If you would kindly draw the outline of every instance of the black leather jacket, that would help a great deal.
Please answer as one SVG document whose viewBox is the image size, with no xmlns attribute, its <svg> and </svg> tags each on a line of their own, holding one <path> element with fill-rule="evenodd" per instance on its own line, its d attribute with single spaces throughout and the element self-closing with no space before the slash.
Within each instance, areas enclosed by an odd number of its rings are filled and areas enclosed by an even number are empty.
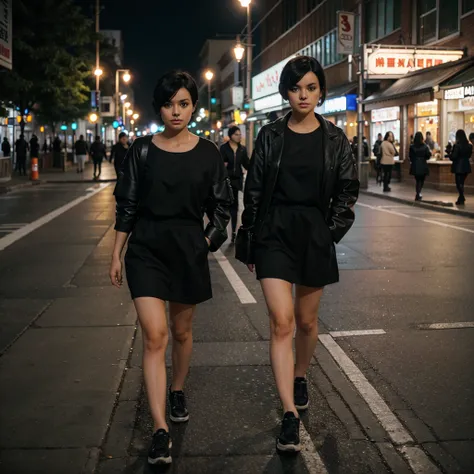
<svg viewBox="0 0 474 474">
<path fill-rule="evenodd" d="M 129 149 L 119 172 L 118 179 L 114 193 L 116 200 L 116 219 L 115 230 L 127 233 L 132 232 L 140 212 L 140 202 L 147 191 L 144 185 L 144 172 L 146 160 L 146 152 L 153 136 L 137 138 Z M 233 201 L 233 195 L 228 176 L 222 176 L 218 173 L 210 190 L 210 194 L 203 210 L 203 217 L 205 212 L 210 221 L 205 230 L 205 235 L 211 242 L 209 250 L 215 253 L 227 239 L 227 225 L 230 219 L 230 207 Z"/>
<path fill-rule="evenodd" d="M 242 190 L 243 184 L 243 178 L 242 165 L 247 171 L 249 166 L 249 159 L 246 148 L 240 144 L 238 147 L 235 154 L 229 143 L 226 143 L 221 146 L 220 151 L 226 167 L 232 186 Z"/>
<path fill-rule="evenodd" d="M 242 225 L 236 243 L 236 258 L 247 263 L 253 263 L 252 247 L 251 243 L 259 232 L 269 211 L 277 178 L 283 150 L 284 132 L 291 113 L 265 126 L 261 130 L 257 138 L 248 173 L 244 193 L 244 209 L 242 217 Z M 352 226 L 355 216 L 353 208 L 357 200 L 359 191 L 359 183 L 356 165 L 349 142 L 342 130 L 320 116 L 315 114 L 323 130 L 324 160 L 324 173 L 322 182 L 323 190 L 323 202 L 326 213 L 326 220 L 335 243 L 339 242 Z"/>
</svg>

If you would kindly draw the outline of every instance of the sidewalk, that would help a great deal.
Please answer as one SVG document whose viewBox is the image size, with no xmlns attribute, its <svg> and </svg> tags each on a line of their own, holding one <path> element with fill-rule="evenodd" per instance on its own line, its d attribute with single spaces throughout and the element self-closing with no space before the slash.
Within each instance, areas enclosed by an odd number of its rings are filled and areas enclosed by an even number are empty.
<svg viewBox="0 0 474 474">
<path fill-rule="evenodd" d="M 0 183 L 0 194 L 7 193 L 25 186 L 38 185 L 45 183 L 67 183 L 108 182 L 116 180 L 116 175 L 114 165 L 105 160 L 102 164 L 102 172 L 99 180 L 94 180 L 93 175 L 93 163 L 86 163 L 84 173 L 77 173 L 75 165 L 68 164 L 70 166 L 65 172 L 59 169 L 53 170 L 40 171 L 39 176 L 39 180 L 34 182 L 30 180 L 29 176 L 24 177 L 15 174 L 10 181 Z"/>
<path fill-rule="evenodd" d="M 414 181 L 408 181 L 400 183 L 392 183 L 391 186 L 392 191 L 387 193 L 383 193 L 383 187 L 376 185 L 373 179 L 370 179 L 368 189 L 361 189 L 361 194 L 371 196 L 433 210 L 441 212 L 465 216 L 474 218 L 474 196 L 470 195 L 466 195 L 466 204 L 458 207 L 455 203 L 458 197 L 457 192 L 448 193 L 427 188 L 423 189 L 422 193 L 423 197 L 423 201 L 415 201 L 415 186 Z"/>
</svg>

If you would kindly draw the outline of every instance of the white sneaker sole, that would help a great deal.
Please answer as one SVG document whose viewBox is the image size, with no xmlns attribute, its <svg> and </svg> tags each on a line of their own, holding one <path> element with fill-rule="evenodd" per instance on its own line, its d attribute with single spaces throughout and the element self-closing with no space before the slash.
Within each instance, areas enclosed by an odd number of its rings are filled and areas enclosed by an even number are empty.
<svg viewBox="0 0 474 474">
<path fill-rule="evenodd" d="M 174 416 L 170 415 L 170 420 L 175 423 L 184 423 L 188 421 L 189 421 L 189 414 L 185 417 L 172 417 Z"/>
<path fill-rule="evenodd" d="M 300 411 L 305 410 L 307 410 L 309 406 L 309 402 L 310 401 L 304 405 L 295 405 L 296 409 Z"/>
<path fill-rule="evenodd" d="M 148 457 L 148 463 L 151 465 L 168 465 L 172 463 L 172 457 L 171 455 L 167 457 L 163 457 L 153 458 Z M 170 441 L 169 445 L 169 449 L 173 448 L 172 447 L 172 442 Z"/>
<path fill-rule="evenodd" d="M 281 444 L 277 439 L 277 450 L 284 453 L 297 453 L 301 451 L 301 446 L 300 444 L 296 445 L 291 444 L 289 445 Z"/>
</svg>

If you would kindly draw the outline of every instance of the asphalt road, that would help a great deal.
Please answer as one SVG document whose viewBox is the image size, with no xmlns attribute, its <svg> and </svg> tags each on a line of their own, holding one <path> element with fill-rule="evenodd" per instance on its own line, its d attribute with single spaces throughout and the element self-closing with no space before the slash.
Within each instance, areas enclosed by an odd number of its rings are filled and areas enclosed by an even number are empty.
<svg viewBox="0 0 474 474">
<path fill-rule="evenodd" d="M 215 299 L 200 306 L 195 319 L 195 348 L 187 389 L 191 419 L 188 426 L 173 428 L 173 473 L 298 473 L 474 473 L 474 291 L 474 220 L 362 196 L 357 208 L 357 222 L 337 250 L 342 282 L 326 289 L 320 314 L 321 338 L 310 373 L 311 408 L 303 417 L 304 452 L 297 458 L 281 458 L 274 453 L 274 440 L 281 415 L 268 360 L 268 318 L 259 285 L 245 267 L 232 259 L 233 248 L 228 245 L 210 259 Z M 150 473 L 145 456 L 152 424 L 141 388 L 140 336 L 127 291 L 109 288 L 107 270 L 113 239 L 114 205 L 111 186 L 103 188 L 89 184 L 45 184 L 0 196 L 0 305 L 0 472 L 4 473 Z"/>
</svg>

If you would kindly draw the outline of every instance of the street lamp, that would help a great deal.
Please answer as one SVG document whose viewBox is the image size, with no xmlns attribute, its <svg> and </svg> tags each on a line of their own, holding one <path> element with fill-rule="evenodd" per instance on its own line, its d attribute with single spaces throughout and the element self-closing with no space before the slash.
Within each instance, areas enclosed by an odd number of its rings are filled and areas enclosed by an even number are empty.
<svg viewBox="0 0 474 474">
<path fill-rule="evenodd" d="M 94 71 L 94 75 L 98 77 L 99 77 L 103 74 L 103 70 L 99 67 L 97 67 Z"/>
<path fill-rule="evenodd" d="M 238 63 L 239 61 L 239 64 L 244 55 L 245 51 L 245 49 L 240 41 L 240 36 L 241 35 L 237 36 L 237 42 L 235 47 L 234 48 L 234 55 Z"/>
<path fill-rule="evenodd" d="M 208 82 L 208 100 L 209 120 L 209 129 L 211 129 L 211 82 L 214 76 L 214 75 L 213 71 L 209 70 L 208 69 L 205 73 L 205 77 Z"/>
<path fill-rule="evenodd" d="M 133 119 L 136 120 L 139 118 L 139 114 L 138 113 L 134 113 L 136 114 L 133 114 Z"/>
<path fill-rule="evenodd" d="M 118 119 L 119 115 L 119 98 L 120 94 L 119 89 L 119 73 L 123 71 L 122 80 L 126 83 L 127 83 L 131 80 L 131 76 L 129 70 L 125 69 L 117 69 L 115 75 L 115 118 Z M 118 140 L 118 131 L 116 131 L 116 140 Z M 125 96 L 124 100 L 127 96 L 128 95 L 124 94 Z"/>
<path fill-rule="evenodd" d="M 132 116 L 133 114 L 133 112 L 130 108 L 129 110 L 128 108 L 127 113 L 128 116 Z"/>
<path fill-rule="evenodd" d="M 253 109 L 251 103 L 251 88 L 252 66 L 252 47 L 253 49 L 252 40 L 252 34 L 251 11 L 251 0 L 239 0 L 242 7 L 247 8 L 247 39 L 246 43 L 247 47 L 247 54 L 246 61 L 247 59 L 246 91 L 246 100 L 250 107 L 248 112 L 251 113 Z M 248 123 L 247 128 L 248 132 L 247 137 L 247 147 L 251 153 L 253 146 L 253 129 L 252 124 Z M 234 51 L 237 61 L 239 61 L 237 54 L 236 47 Z"/>
</svg>

